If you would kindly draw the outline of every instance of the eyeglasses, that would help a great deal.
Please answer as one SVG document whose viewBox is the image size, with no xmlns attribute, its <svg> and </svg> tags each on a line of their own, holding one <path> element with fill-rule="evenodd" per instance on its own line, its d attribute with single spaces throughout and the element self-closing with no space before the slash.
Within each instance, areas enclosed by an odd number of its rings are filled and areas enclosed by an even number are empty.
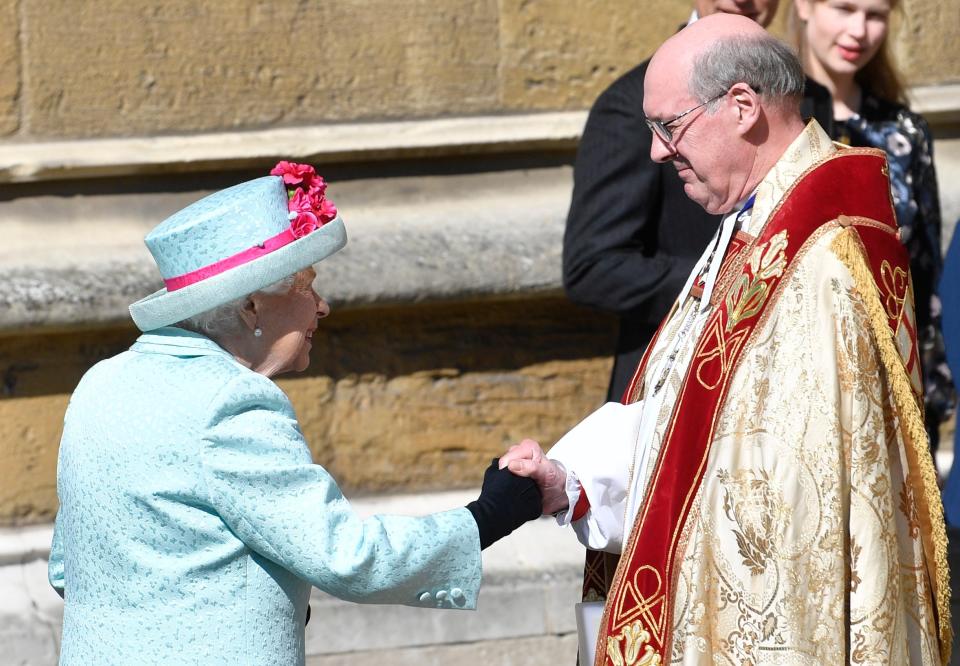
<svg viewBox="0 0 960 666">
<path fill-rule="evenodd" d="M 726 95 L 728 91 L 725 91 L 712 98 L 696 106 L 691 108 L 668 120 L 652 120 L 645 117 L 645 121 L 649 129 L 661 139 L 665 143 L 672 144 L 673 140 L 672 130 L 667 126 L 675 123 L 685 116 L 717 100 Z"/>
</svg>

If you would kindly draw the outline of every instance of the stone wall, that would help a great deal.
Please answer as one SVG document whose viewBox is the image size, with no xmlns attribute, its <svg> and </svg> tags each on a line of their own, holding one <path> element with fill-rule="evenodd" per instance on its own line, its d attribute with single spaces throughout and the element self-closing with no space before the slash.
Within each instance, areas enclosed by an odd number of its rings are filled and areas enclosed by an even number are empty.
<svg viewBox="0 0 960 666">
<path fill-rule="evenodd" d="M 533 1 L 457 0 L 343 0 L 339 2 L 277 3 L 257 1 L 198 3 L 187 0 L 126 2 L 119 0 L 47 2 L 3 0 L 0 19 L 0 132 L 12 138 L 86 137 L 245 128 L 364 119 L 428 117 L 518 110 L 579 108 L 586 106 L 613 77 L 645 54 L 683 19 L 686 3 L 672 0 L 651 20 L 634 0 Z"/>
<path fill-rule="evenodd" d="M 960 3 L 953 1 L 901 0 L 902 9 L 899 13 L 899 27 L 894 53 L 906 79 L 911 85 L 932 85 L 952 81 L 960 81 Z"/>
<path fill-rule="evenodd" d="M 19 115 L 22 102 L 20 98 L 22 79 L 20 68 L 22 44 L 19 38 L 17 8 L 17 4 L 12 0 L 0 1 L 0 138 L 14 134 L 20 127 Z"/>
<path fill-rule="evenodd" d="M 335 2 L 276 3 L 256 0 L 198 3 L 187 0 L 115 0 L 43 2 L 36 0 L 1 0 L 0 5 L 0 137 L 16 140 L 190 132 L 391 118 L 407 118 L 585 108 L 610 81 L 653 51 L 690 14 L 688 0 L 665 0 L 654 4 L 625 0 L 346 0 Z M 947 0 L 904 0 L 903 25 L 895 45 L 908 79 L 915 85 L 960 80 L 960 51 L 943 46 L 957 43 L 960 35 L 960 4 Z"/>
</svg>

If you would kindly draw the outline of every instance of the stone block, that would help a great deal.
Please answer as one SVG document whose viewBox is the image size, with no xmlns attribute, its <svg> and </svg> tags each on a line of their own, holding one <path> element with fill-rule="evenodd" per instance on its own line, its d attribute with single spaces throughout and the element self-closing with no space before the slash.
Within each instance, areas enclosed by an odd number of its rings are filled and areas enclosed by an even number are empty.
<svg viewBox="0 0 960 666">
<path fill-rule="evenodd" d="M 62 394 L 34 396 L 15 400 L 0 399 L 0 457 L 5 462 L 0 467 L 0 525 L 27 523 L 53 519 L 57 509 L 56 480 L 56 464 L 63 418 L 69 396 Z M 19 373 L 15 363 L 5 367 L 5 380 Z"/>
<path fill-rule="evenodd" d="M 35 559 L 27 562 L 0 566 L 0 641 L 3 648 L 2 663 L 14 666 L 52 665 L 57 663 L 62 620 L 62 603 L 59 597 L 46 582 L 46 559 Z"/>
<path fill-rule="evenodd" d="M 960 3 L 952 0 L 902 0 L 895 16 L 893 37 L 895 58 L 905 81 L 911 86 L 960 80 L 960 51 L 957 47 L 960 42 Z"/>
<path fill-rule="evenodd" d="M 20 24 L 17 8 L 18 3 L 11 0 L 1 0 L 0 5 L 0 136 L 12 134 L 19 128 L 19 109 L 21 85 L 21 45 Z"/>
<path fill-rule="evenodd" d="M 629 0 L 504 0 L 501 4 L 500 30 L 501 34 L 502 103 L 506 109 L 565 109 L 589 107 L 597 96 L 614 80 L 646 58 L 687 19 L 690 13 L 690 3 L 684 0 L 669 0 L 652 5 Z"/>
<path fill-rule="evenodd" d="M 496 1 L 455 0 L 439 3 L 423 0 L 401 3 L 384 0 L 347 0 L 335 3 L 293 3 L 245 2 L 199 3 L 182 0 L 129 3 L 118 0 L 100 0 L 95 3 L 22 3 L 29 29 L 24 79 L 30 81 L 29 105 L 24 109 L 27 132 L 38 137 L 81 137 L 194 131 L 377 118 L 400 118 L 446 114 L 469 114 L 493 108 L 496 102 L 497 50 Z"/>
</svg>

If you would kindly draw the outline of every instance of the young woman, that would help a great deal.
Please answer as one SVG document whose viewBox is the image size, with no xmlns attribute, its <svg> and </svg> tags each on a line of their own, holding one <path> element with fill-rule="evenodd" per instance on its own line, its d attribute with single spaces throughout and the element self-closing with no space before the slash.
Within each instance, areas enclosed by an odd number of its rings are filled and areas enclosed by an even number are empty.
<svg viewBox="0 0 960 666">
<path fill-rule="evenodd" d="M 932 142 L 929 128 L 925 120 L 906 106 L 903 85 L 893 65 L 888 49 L 888 36 L 891 12 L 895 9 L 896 0 L 794 0 L 791 22 L 791 30 L 807 75 L 832 93 L 834 121 L 829 131 L 835 140 L 852 145 L 880 148 L 887 152 L 893 198 L 903 242 L 909 250 L 915 297 L 921 361 L 924 373 L 927 429 L 933 448 L 938 443 L 938 428 L 953 404 L 953 387 L 945 360 L 940 323 L 940 305 L 936 290 L 942 267 L 940 207 L 932 156 Z"/>
</svg>

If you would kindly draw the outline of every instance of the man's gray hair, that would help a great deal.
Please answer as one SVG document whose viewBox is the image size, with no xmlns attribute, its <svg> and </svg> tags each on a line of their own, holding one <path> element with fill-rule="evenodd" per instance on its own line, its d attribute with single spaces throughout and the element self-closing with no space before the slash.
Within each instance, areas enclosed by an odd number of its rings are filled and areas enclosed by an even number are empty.
<svg viewBox="0 0 960 666">
<path fill-rule="evenodd" d="M 218 306 L 177 323 L 174 326 L 204 335 L 216 341 L 243 332 L 243 320 L 239 314 L 252 293 Z M 254 293 L 281 294 L 288 292 L 294 284 L 295 275 L 290 275 Z"/>
<path fill-rule="evenodd" d="M 696 100 L 702 103 L 721 94 L 737 83 L 744 82 L 754 89 L 765 101 L 780 105 L 793 106 L 799 103 L 802 96 L 805 78 L 801 64 L 796 54 L 788 45 L 769 35 L 757 37 L 731 37 L 719 39 L 695 58 L 688 86 L 689 91 Z M 717 108 L 719 100 L 707 105 L 707 111 L 712 112 Z"/>
</svg>

